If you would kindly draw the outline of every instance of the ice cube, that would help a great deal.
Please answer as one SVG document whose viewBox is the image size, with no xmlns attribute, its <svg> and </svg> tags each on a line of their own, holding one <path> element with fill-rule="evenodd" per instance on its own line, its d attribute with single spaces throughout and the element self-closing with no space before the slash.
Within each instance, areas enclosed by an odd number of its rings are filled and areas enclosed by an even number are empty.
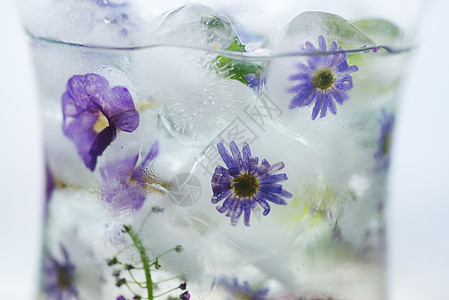
<svg viewBox="0 0 449 300">
<path fill-rule="evenodd" d="M 224 16 L 206 6 L 198 4 L 187 4 L 179 8 L 170 11 L 163 15 L 159 25 L 151 35 L 153 40 L 161 44 L 173 44 L 177 45 L 219 49 L 225 48 L 238 38 L 236 33 L 230 21 Z"/>
<path fill-rule="evenodd" d="M 379 18 L 368 18 L 366 19 L 362 19 L 350 22 L 355 26 L 367 34 L 371 38 L 379 45 L 395 46 L 399 46 L 403 33 L 398 26 L 387 20 Z"/>
<path fill-rule="evenodd" d="M 348 48 L 358 48 L 364 46 L 375 46 L 374 41 L 363 32 L 340 16 L 333 14 L 321 12 L 305 12 L 292 19 L 285 27 L 282 34 L 280 36 L 276 46 L 275 52 L 279 54 L 281 53 L 296 52 L 300 51 L 303 44 L 307 41 L 315 42 L 319 35 L 323 35 L 327 40 L 334 40 Z"/>
<path fill-rule="evenodd" d="M 216 62 L 221 56 L 205 49 L 226 49 L 234 45 L 240 52 L 244 51 L 230 22 L 212 10 L 202 5 L 191 4 L 182 7 L 165 15 L 159 27 L 152 35 L 157 46 L 140 51 L 134 55 L 131 62 L 132 66 L 128 73 L 130 79 L 139 83 L 140 94 L 150 95 L 154 99 L 161 104 L 161 119 L 168 132 L 181 142 L 187 145 L 206 145 L 242 111 L 248 105 L 255 100 L 255 94 L 244 77 L 249 72 L 254 72 L 259 69 L 256 65 L 239 60 L 226 59 L 223 55 L 221 60 L 222 64 Z M 197 47 L 206 50 L 198 50 Z"/>
<path fill-rule="evenodd" d="M 360 68 L 356 68 L 349 58 L 349 53 L 346 58 L 352 71 L 346 76 L 351 76 L 352 88 L 345 90 L 348 99 L 340 104 L 334 99 L 335 109 L 325 109 L 327 114 L 313 115 L 314 107 L 317 100 L 316 95 L 305 100 L 304 105 L 292 107 L 292 99 L 301 92 L 291 88 L 303 82 L 299 76 L 303 73 L 311 73 L 309 78 L 315 75 L 313 67 L 319 68 L 336 67 L 337 63 L 331 57 L 325 58 L 306 56 L 280 57 L 271 61 L 266 73 L 266 95 L 276 103 L 284 114 L 276 121 L 281 135 L 284 131 L 284 138 L 289 139 L 285 133 L 289 132 L 291 139 L 299 138 L 309 145 L 319 162 L 315 164 L 322 168 L 320 172 L 338 192 L 345 193 L 351 186 L 351 182 L 354 172 L 368 172 L 372 163 L 372 151 L 366 138 L 366 128 L 372 128 L 377 121 L 372 112 L 378 108 L 375 95 L 367 93 L 362 87 L 370 84 L 371 74 Z M 376 44 L 363 32 L 342 18 L 332 14 L 317 12 L 308 12 L 298 16 L 288 23 L 276 46 L 275 53 L 281 55 L 286 53 L 310 51 L 310 42 L 317 49 L 323 49 L 326 40 L 326 51 L 330 51 L 333 40 L 340 47 L 346 49 L 372 46 Z M 318 67 L 314 63 L 318 60 L 325 61 Z M 313 81 L 310 86 L 317 90 Z M 308 42 L 309 48 L 303 48 Z M 378 53 L 365 53 L 369 55 Z M 301 63 L 304 69 L 300 68 Z"/>
</svg>

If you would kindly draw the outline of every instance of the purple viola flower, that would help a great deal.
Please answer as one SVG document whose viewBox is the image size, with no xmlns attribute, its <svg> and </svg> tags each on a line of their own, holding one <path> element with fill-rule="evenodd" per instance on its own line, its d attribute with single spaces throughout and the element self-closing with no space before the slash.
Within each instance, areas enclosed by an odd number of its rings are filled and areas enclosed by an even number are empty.
<svg viewBox="0 0 449 300">
<path fill-rule="evenodd" d="M 388 113 L 382 108 L 382 117 L 379 121 L 380 127 L 380 134 L 379 138 L 376 143 L 377 149 L 374 155 L 378 163 L 377 166 L 377 171 L 384 168 L 388 168 L 389 164 L 390 151 L 391 147 L 391 142 L 395 119 L 394 115 Z"/>
<path fill-rule="evenodd" d="M 211 202 L 215 204 L 223 200 L 222 206 L 217 206 L 217 210 L 221 213 L 226 213 L 226 217 L 230 217 L 232 226 L 236 224 L 242 214 L 244 215 L 244 224 L 249 227 L 250 213 L 255 210 L 260 206 L 264 210 L 262 215 L 267 215 L 270 211 L 270 202 L 280 205 L 285 205 L 288 203 L 282 198 L 289 198 L 293 195 L 283 189 L 281 184 L 277 183 L 288 179 L 286 174 L 274 174 L 285 167 L 283 161 L 270 165 L 264 158 L 259 166 L 257 157 L 252 157 L 249 145 L 245 142 L 242 148 L 243 158 L 235 142 L 231 141 L 230 146 L 232 157 L 228 152 L 222 142 L 217 144 L 218 151 L 227 167 L 217 166 L 211 180 L 213 195 Z"/>
<path fill-rule="evenodd" d="M 96 74 L 87 74 L 83 75 L 76 75 L 70 78 L 67 83 L 67 88 L 62 97 L 63 123 L 63 133 L 74 142 L 86 166 L 93 171 L 96 165 L 97 159 L 116 137 L 118 130 L 128 132 L 133 132 L 139 125 L 139 115 L 135 108 L 131 94 L 125 87 L 121 86 L 110 87 L 109 83 L 103 76 Z"/>
<path fill-rule="evenodd" d="M 156 141 L 152 146 L 149 152 L 140 165 L 137 166 L 138 155 L 133 156 L 122 160 L 113 162 L 100 168 L 100 173 L 103 179 L 102 196 L 103 200 L 111 204 L 116 211 L 128 211 L 135 212 L 141 207 L 149 192 L 155 189 L 155 185 L 159 185 L 159 179 L 154 171 L 153 162 L 158 153 L 158 144 Z"/>
<path fill-rule="evenodd" d="M 264 288 L 256 290 L 251 290 L 248 282 L 244 281 L 240 284 L 236 278 L 233 278 L 232 281 L 225 278 L 219 279 L 219 284 L 228 291 L 231 295 L 233 300 L 240 300 L 238 299 L 244 300 L 248 299 L 249 300 L 268 300 L 267 295 L 269 291 L 268 288 Z"/>
<path fill-rule="evenodd" d="M 45 259 L 43 282 L 43 289 L 46 295 L 46 299 L 53 300 L 57 300 L 78 299 L 78 294 L 74 284 L 74 280 L 75 266 L 70 261 L 67 250 L 61 245 L 61 249 L 64 261 L 61 262 L 57 260 L 47 252 Z"/>
<path fill-rule="evenodd" d="M 336 114 L 336 102 L 341 105 L 349 98 L 348 92 L 353 86 L 352 78 L 350 73 L 358 71 L 358 67 L 354 65 L 349 66 L 346 57 L 346 53 L 342 52 L 337 54 L 329 55 L 310 55 L 307 59 L 307 64 L 298 63 L 298 72 L 288 77 L 292 81 L 300 81 L 294 86 L 289 88 L 288 91 L 295 94 L 290 103 L 289 108 L 304 107 L 310 106 L 314 103 L 312 114 L 312 119 L 315 119 L 320 112 L 320 118 L 325 117 L 328 109 L 331 113 Z M 318 39 L 319 49 L 316 49 L 311 42 L 306 42 L 303 46 L 303 50 L 308 53 L 323 52 L 327 52 L 327 42 L 321 34 Z M 329 51 L 342 51 L 343 49 L 339 47 L 335 41 L 332 41 Z"/>
</svg>

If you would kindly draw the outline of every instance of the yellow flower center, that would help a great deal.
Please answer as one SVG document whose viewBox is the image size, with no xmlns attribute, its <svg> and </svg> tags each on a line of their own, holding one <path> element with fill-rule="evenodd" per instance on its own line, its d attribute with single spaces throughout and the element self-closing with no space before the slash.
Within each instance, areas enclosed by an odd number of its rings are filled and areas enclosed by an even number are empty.
<svg viewBox="0 0 449 300">
<path fill-rule="evenodd" d="M 109 122 L 105 115 L 103 113 L 99 112 L 99 114 L 98 118 L 93 127 L 94 131 L 98 133 L 99 133 L 103 130 L 108 126 L 109 126 Z"/>
</svg>

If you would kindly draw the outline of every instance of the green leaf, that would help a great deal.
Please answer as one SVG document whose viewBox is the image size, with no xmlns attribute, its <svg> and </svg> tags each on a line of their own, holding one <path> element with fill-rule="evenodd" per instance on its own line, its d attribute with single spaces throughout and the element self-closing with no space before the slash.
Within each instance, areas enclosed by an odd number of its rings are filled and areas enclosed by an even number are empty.
<svg viewBox="0 0 449 300">
<path fill-rule="evenodd" d="M 256 74 L 256 76 L 259 76 L 262 70 L 260 66 L 254 63 L 248 62 L 241 60 L 226 57 L 222 56 L 218 56 L 213 62 L 213 65 L 218 74 L 222 75 L 226 78 L 234 79 L 239 81 L 246 85 L 250 84 L 244 76 L 250 74 Z M 239 52 L 246 52 L 245 45 L 239 44 L 238 40 L 235 40 L 231 45 L 224 50 L 234 51 Z"/>
</svg>

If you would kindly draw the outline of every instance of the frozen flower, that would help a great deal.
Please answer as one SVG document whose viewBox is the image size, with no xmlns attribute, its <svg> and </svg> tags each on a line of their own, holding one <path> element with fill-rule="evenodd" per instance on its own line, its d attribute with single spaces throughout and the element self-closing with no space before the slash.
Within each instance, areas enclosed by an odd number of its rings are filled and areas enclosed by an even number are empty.
<svg viewBox="0 0 449 300">
<path fill-rule="evenodd" d="M 284 163 L 280 162 L 270 165 L 264 158 L 259 166 L 258 157 L 252 157 L 249 145 L 245 142 L 242 148 L 243 158 L 235 142 L 231 140 L 230 144 L 231 156 L 226 149 L 222 142 L 217 144 L 218 151 L 227 167 L 217 166 L 211 180 L 213 193 L 211 201 L 214 204 L 223 201 L 222 206 L 217 206 L 217 210 L 221 213 L 226 213 L 226 216 L 231 218 L 231 224 L 235 226 L 242 213 L 244 216 L 244 224 L 249 227 L 250 213 L 255 210 L 260 206 L 263 210 L 263 215 L 267 215 L 270 211 L 270 202 L 280 205 L 286 205 L 287 203 L 283 198 L 290 198 L 292 195 L 282 188 L 282 184 L 277 183 L 288 179 L 286 174 L 274 174 L 278 171 L 284 168 Z"/>
<path fill-rule="evenodd" d="M 389 114 L 382 108 L 382 119 L 379 120 L 380 128 L 380 136 L 376 143 L 377 147 L 377 150 L 375 154 L 375 157 L 378 163 L 377 169 L 379 170 L 383 168 L 387 168 L 389 164 L 389 157 L 391 145 L 391 138 L 393 130 L 395 119 L 393 114 Z"/>
<path fill-rule="evenodd" d="M 251 290 L 248 282 L 246 281 L 242 282 L 242 284 L 239 284 L 238 280 L 235 278 L 231 281 L 225 278 L 219 279 L 219 285 L 223 287 L 232 297 L 233 300 L 267 300 L 268 288 L 264 288 L 256 290 Z"/>
<path fill-rule="evenodd" d="M 108 81 L 103 77 L 97 74 L 88 74 L 84 75 L 75 75 L 68 80 L 66 90 L 62 97 L 63 123 L 63 133 L 74 142 L 86 166 L 93 171 L 96 165 L 97 159 L 116 137 L 118 130 L 128 132 L 132 132 L 139 126 L 139 115 L 135 108 L 131 94 L 125 87 L 121 86 L 110 87 Z"/>
<path fill-rule="evenodd" d="M 288 77 L 292 81 L 300 81 L 294 86 L 289 88 L 288 91 L 295 94 L 290 103 L 289 108 L 303 107 L 310 106 L 314 103 L 312 114 L 312 119 L 315 119 L 320 112 L 320 118 L 325 117 L 328 109 L 331 113 L 336 114 L 336 102 L 341 105 L 349 98 L 348 91 L 353 87 L 352 78 L 349 74 L 358 71 L 358 67 L 354 65 L 349 66 L 346 57 L 346 53 L 341 53 L 330 55 L 310 55 L 307 59 L 307 64 L 298 63 L 298 72 Z M 321 34 L 318 39 L 319 48 L 317 50 L 311 42 L 306 42 L 303 46 L 303 50 L 308 53 L 323 52 L 327 52 L 327 42 Z M 343 49 L 337 45 L 336 41 L 332 41 L 329 51 L 342 51 Z"/>
<path fill-rule="evenodd" d="M 78 294 L 73 283 L 74 279 L 75 266 L 70 262 L 68 254 L 65 248 L 61 245 L 61 250 L 63 255 L 64 261 L 60 262 L 57 260 L 47 252 L 45 259 L 43 282 L 43 289 L 46 295 L 46 299 L 55 300 L 78 299 Z"/>
<path fill-rule="evenodd" d="M 179 298 L 181 300 L 188 300 L 190 299 L 190 295 L 188 291 L 187 291 L 183 293 L 179 296 Z"/>
<path fill-rule="evenodd" d="M 100 168 L 100 173 L 103 179 L 102 195 L 102 199 L 111 204 L 118 211 L 130 210 L 133 212 L 139 209 L 142 205 L 148 194 L 161 182 L 154 171 L 153 159 L 158 155 L 158 144 L 156 141 L 152 146 L 149 152 L 140 165 L 136 166 L 138 159 L 138 155 L 134 156 L 110 163 Z"/>
</svg>

